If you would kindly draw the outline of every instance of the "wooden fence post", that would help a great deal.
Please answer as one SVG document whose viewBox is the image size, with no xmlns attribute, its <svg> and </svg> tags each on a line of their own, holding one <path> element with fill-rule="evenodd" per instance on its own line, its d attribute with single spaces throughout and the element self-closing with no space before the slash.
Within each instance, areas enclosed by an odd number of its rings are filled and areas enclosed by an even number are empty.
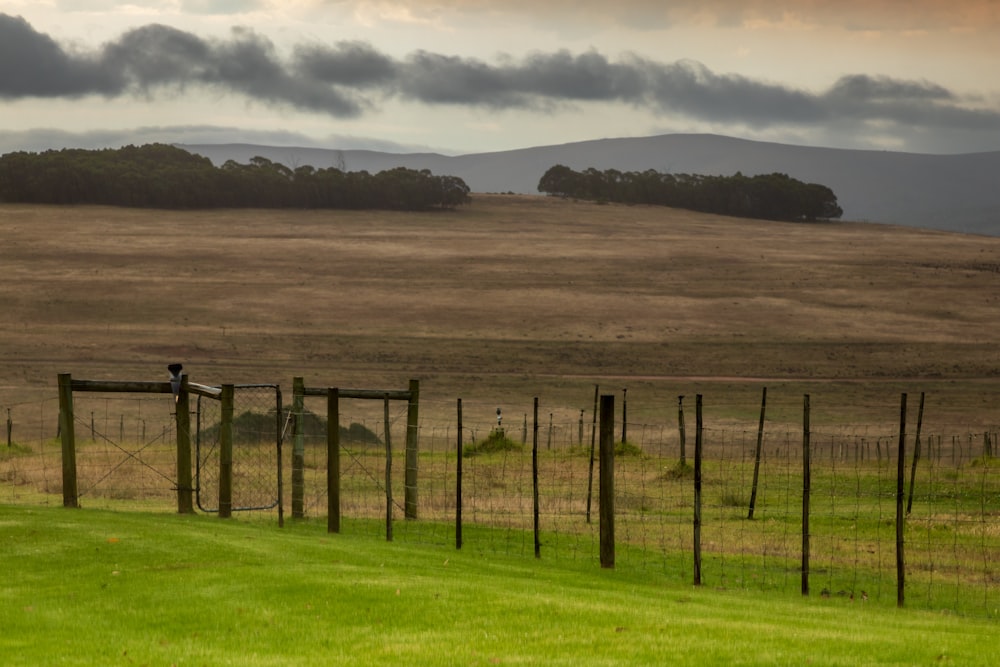
<svg viewBox="0 0 1000 667">
<path fill-rule="evenodd" d="M 327 529 L 329 533 L 339 533 L 341 520 L 340 477 L 340 433 L 339 410 L 339 388 L 328 388 L 327 393 L 327 479 L 328 513 Z"/>
<path fill-rule="evenodd" d="M 292 485 L 292 518 L 304 518 L 304 504 L 305 486 L 304 475 L 305 461 L 304 428 L 304 381 L 302 377 L 293 377 L 293 398 L 292 402 L 293 424 L 292 469 L 291 477 Z"/>
<path fill-rule="evenodd" d="M 179 390 L 176 396 L 175 409 L 176 442 L 177 510 L 180 514 L 194 514 L 193 497 L 191 437 L 190 426 L 190 395 L 188 389 L 188 376 L 185 372 L 181 377 L 181 382 Z"/>
<path fill-rule="evenodd" d="M 59 428 L 62 450 L 62 466 L 63 506 L 70 508 L 79 508 L 77 481 L 77 474 L 75 444 L 72 381 L 70 374 L 58 374 L 58 387 L 60 411 Z"/>
<path fill-rule="evenodd" d="M 463 461 L 464 454 L 463 447 L 463 431 L 462 408 L 462 399 L 458 397 L 457 404 L 457 451 L 456 474 L 456 528 L 455 532 L 456 544 L 456 549 L 461 549 L 463 540 L 462 533 L 462 495 Z"/>
<path fill-rule="evenodd" d="M 905 573 L 904 544 L 904 535 L 905 521 L 904 508 L 905 474 L 905 435 L 907 400 L 907 394 L 902 392 L 901 397 L 899 437 L 897 456 L 896 526 L 896 556 L 897 578 L 897 607 L 903 607 L 904 603 Z"/>
<path fill-rule="evenodd" d="M 913 457 L 910 478 L 910 483 L 906 509 L 906 514 L 910 515 L 912 508 L 916 472 L 917 470 L 917 464 L 921 454 L 921 440 L 920 442 L 925 397 L 925 393 L 921 391 L 918 413 Z"/>
<path fill-rule="evenodd" d="M 615 568 L 614 506 L 614 395 L 604 395 L 600 397 L 599 493 L 600 560 L 602 568 Z"/>
<path fill-rule="evenodd" d="M 407 426 L 405 446 L 404 515 L 406 519 L 416 519 L 418 512 L 418 487 L 419 421 L 419 381 L 412 378 L 409 382 L 409 391 L 410 395 L 407 412 Z"/>
<path fill-rule="evenodd" d="M 278 528 L 284 528 L 284 494 L 283 457 L 284 419 L 285 419 L 282 394 L 280 386 L 275 385 L 275 417 L 276 439 L 277 495 Z"/>
<path fill-rule="evenodd" d="M 761 407 L 755 453 L 755 459 L 751 494 L 749 508 L 748 519 L 753 519 L 758 486 L 759 472 L 761 459 L 766 407 L 766 398 L 767 390 L 765 386 L 762 390 Z"/>
<path fill-rule="evenodd" d="M 599 385 L 595 384 L 594 401 L 594 407 L 593 412 L 589 464 L 588 483 L 586 513 L 586 523 L 590 525 L 591 521 L 592 498 L 596 441 L 596 437 L 598 420 L 599 402 Z"/>
<path fill-rule="evenodd" d="M 702 394 L 697 394 L 696 399 L 696 429 L 694 463 L 694 507 L 693 530 L 694 572 L 694 586 L 700 586 L 702 582 L 701 573 L 701 522 L 702 461 L 703 447 L 703 428 L 702 405 Z"/>
<path fill-rule="evenodd" d="M 534 548 L 534 552 L 536 559 L 541 557 L 540 547 L 539 504 L 538 457 L 538 407 L 539 401 L 538 397 L 534 397 L 533 420 L 532 459 L 533 510 Z"/>
<path fill-rule="evenodd" d="M 623 388 L 623 399 L 622 406 L 623 404 L 622 421 L 622 433 L 621 442 L 625 443 L 627 440 L 627 388 Z"/>
<path fill-rule="evenodd" d="M 389 398 L 387 394 L 383 399 L 384 411 L 384 427 L 385 453 L 386 457 L 385 468 L 386 521 L 386 541 L 393 541 L 393 528 L 392 524 L 393 516 L 392 505 L 393 501 L 392 488 L 392 478 L 391 474 L 392 460 L 390 426 Z"/>
<path fill-rule="evenodd" d="M 801 594 L 806 597 L 809 593 L 809 575 L 810 543 L 809 526 L 811 479 L 810 454 L 810 395 L 805 393 L 803 404 L 803 438 L 802 442 L 803 452 L 803 487 L 802 510 L 802 542 L 801 565 Z"/>
<path fill-rule="evenodd" d="M 219 454 L 219 491 L 218 514 L 220 518 L 230 518 L 232 513 L 233 452 L 234 384 L 222 384 L 221 389 L 221 408 Z"/>
</svg>

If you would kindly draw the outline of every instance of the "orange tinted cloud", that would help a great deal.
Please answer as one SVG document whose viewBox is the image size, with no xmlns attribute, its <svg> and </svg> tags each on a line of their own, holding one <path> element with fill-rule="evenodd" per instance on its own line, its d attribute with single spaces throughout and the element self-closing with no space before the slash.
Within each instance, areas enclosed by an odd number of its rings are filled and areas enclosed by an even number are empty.
<svg viewBox="0 0 1000 667">
<path fill-rule="evenodd" d="M 896 31 L 926 30 L 935 32 L 960 30 L 991 31 L 1000 28 L 1000 3 L 996 0 L 905 0 L 798 0 L 794 2 L 776 2 L 769 0 L 676 0 L 666 3 L 661 0 L 621 0 L 610 3 L 605 0 L 500 0 L 412 0 L 401 2 L 363 1 L 356 4 L 371 7 L 408 7 L 413 14 L 440 15 L 445 12 L 521 14 L 543 18 L 558 18 L 572 22 L 624 22 L 636 28 L 642 21 L 649 28 L 676 27 L 691 23 L 735 27 L 757 24 L 781 25 L 785 23 L 852 30 Z"/>
</svg>

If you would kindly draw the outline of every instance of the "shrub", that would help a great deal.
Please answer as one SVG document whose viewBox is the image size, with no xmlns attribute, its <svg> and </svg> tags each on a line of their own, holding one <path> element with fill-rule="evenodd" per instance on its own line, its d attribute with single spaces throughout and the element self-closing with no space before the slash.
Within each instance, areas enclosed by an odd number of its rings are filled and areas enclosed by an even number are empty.
<svg viewBox="0 0 1000 667">
<path fill-rule="evenodd" d="M 467 457 L 490 453 L 512 451 L 521 451 L 522 445 L 506 437 L 504 429 L 495 429 L 484 439 L 464 448 L 463 455 Z"/>
</svg>

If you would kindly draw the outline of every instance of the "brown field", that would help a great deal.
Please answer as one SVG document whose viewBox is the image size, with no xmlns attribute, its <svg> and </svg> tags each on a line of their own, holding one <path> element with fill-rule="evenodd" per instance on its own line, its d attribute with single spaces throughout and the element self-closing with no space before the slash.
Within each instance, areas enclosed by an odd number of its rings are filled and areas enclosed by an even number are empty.
<svg viewBox="0 0 1000 667">
<path fill-rule="evenodd" d="M 445 213 L 232 210 L 181 212 L 90 207 L 0 206 L 3 378 L 0 382 L 0 408 L 55 398 L 57 372 L 83 379 L 166 380 L 165 364 L 179 360 L 196 383 L 276 382 L 290 393 L 292 376 L 303 375 L 310 386 L 405 388 L 408 378 L 421 379 L 422 417 L 450 419 L 459 396 L 468 403 L 466 418 L 489 422 L 497 404 L 519 419 L 538 395 L 544 413 L 569 422 L 591 407 L 595 383 L 618 394 L 627 386 L 629 420 L 664 424 L 676 419 L 676 396 L 704 393 L 707 423 L 756 422 L 761 386 L 768 386 L 769 417 L 792 424 L 800 418 L 803 393 L 810 393 L 814 424 L 898 423 L 899 393 L 928 392 L 925 424 L 977 430 L 1000 422 L 1000 239 L 857 223 L 801 224 L 740 220 L 662 208 L 597 205 L 540 197 L 475 195 L 471 206 Z"/>
</svg>

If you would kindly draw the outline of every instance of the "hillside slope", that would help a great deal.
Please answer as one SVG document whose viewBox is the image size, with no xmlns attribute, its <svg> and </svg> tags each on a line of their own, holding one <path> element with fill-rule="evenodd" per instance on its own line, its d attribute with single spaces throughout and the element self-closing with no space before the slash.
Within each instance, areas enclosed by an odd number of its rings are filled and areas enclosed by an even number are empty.
<svg viewBox="0 0 1000 667">
<path fill-rule="evenodd" d="M 396 154 L 371 151 L 262 146 L 242 144 L 180 146 L 220 164 L 230 159 L 243 163 L 258 155 L 291 167 L 309 165 L 320 168 L 339 166 L 349 170 L 374 172 L 400 166 L 462 177 L 474 192 L 536 193 L 539 179 L 549 167 L 559 163 L 575 169 L 597 168 L 636 171 L 651 169 L 667 172 L 730 175 L 738 171 L 747 175 L 780 172 L 804 181 L 821 183 L 833 188 L 844 211 L 844 219 L 885 223 L 978 234 L 1000 235 L 1000 152 L 953 155 L 934 155 L 806 147 L 744 140 L 713 135 L 673 134 L 639 138 L 605 139 L 497 152 L 452 156 L 430 153 Z"/>
</svg>

